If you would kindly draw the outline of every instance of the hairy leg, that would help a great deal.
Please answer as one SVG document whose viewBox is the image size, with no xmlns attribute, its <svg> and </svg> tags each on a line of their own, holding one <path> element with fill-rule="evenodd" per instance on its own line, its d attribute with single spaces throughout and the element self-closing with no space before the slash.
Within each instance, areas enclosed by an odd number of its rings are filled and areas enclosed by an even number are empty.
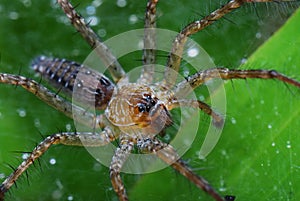
<svg viewBox="0 0 300 201">
<path fill-rule="evenodd" d="M 228 13 L 240 7 L 245 3 L 268 2 L 282 2 L 285 0 L 277 0 L 279 1 L 271 0 L 231 0 L 220 8 L 214 11 L 205 17 L 199 20 L 193 22 L 184 27 L 176 37 L 173 43 L 171 51 L 168 57 L 167 65 L 164 75 L 164 79 L 162 82 L 163 85 L 170 88 L 173 86 L 176 80 L 177 73 L 179 69 L 183 52 L 184 46 L 189 36 L 198 32 L 202 30 L 216 21 L 221 18 Z"/>
<path fill-rule="evenodd" d="M 9 84 L 22 87 L 28 91 L 32 93 L 40 99 L 48 104 L 57 110 L 63 113 L 70 118 L 74 118 L 85 125 L 95 127 L 95 128 L 99 127 L 103 127 L 103 116 L 101 115 L 96 116 L 95 114 L 91 113 L 84 109 L 78 106 L 74 105 L 57 94 L 51 91 L 39 83 L 35 81 L 25 77 L 19 75 L 15 75 L 3 73 L 0 73 L 0 83 Z"/>
<path fill-rule="evenodd" d="M 61 7 L 65 13 L 66 15 L 70 20 L 72 24 L 75 28 L 83 37 L 89 44 L 93 49 L 95 49 L 98 54 L 98 55 L 106 67 L 107 67 L 111 74 L 115 82 L 117 82 L 122 78 L 126 78 L 126 74 L 122 67 L 119 63 L 114 55 L 113 55 L 105 44 L 101 42 L 100 38 L 97 35 L 88 25 L 82 17 L 76 12 L 74 8 L 68 0 L 57 0 L 58 3 Z"/>
<path fill-rule="evenodd" d="M 276 79 L 281 81 L 287 84 L 293 85 L 294 86 L 300 88 L 300 82 L 286 76 L 273 70 L 239 70 L 224 68 L 212 68 L 214 69 L 209 69 L 202 71 L 199 72 L 191 76 L 190 76 L 183 81 L 177 84 L 177 85 L 174 90 L 175 95 L 180 93 L 180 95 L 189 93 L 190 91 L 210 80 L 215 79 L 231 80 L 234 79 L 248 79 L 246 78 L 254 79 L 252 78 L 259 79 Z"/>
<path fill-rule="evenodd" d="M 143 58 L 142 57 L 143 65 L 143 69 L 140 77 L 138 81 L 140 83 L 151 83 L 153 79 L 154 67 L 155 62 L 156 36 L 156 29 L 155 31 L 156 25 L 156 6 L 158 2 L 158 0 L 149 0 L 147 4 L 147 7 L 145 15 L 144 35 L 144 39 Z"/>
<path fill-rule="evenodd" d="M 54 144 L 62 144 L 72 146 L 102 146 L 114 140 L 116 136 L 112 133 L 110 129 L 105 129 L 104 131 L 98 134 L 87 132 L 88 133 L 79 132 L 75 133 L 69 132 L 65 132 L 54 134 L 45 138 L 40 144 L 38 144 L 30 154 L 27 159 L 22 162 L 14 171 L 11 175 L 7 177 L 5 181 L 0 185 L 0 200 L 4 200 L 4 195 L 16 181 L 30 166 L 37 159 L 41 156 Z"/>
<path fill-rule="evenodd" d="M 112 184 L 114 190 L 118 196 L 120 201 L 127 201 L 128 197 L 124 185 L 120 176 L 121 169 L 134 147 L 134 143 L 133 140 L 126 138 L 122 138 L 119 146 L 116 150 L 111 162 L 110 169 L 110 176 Z"/>
<path fill-rule="evenodd" d="M 138 148 L 143 152 L 146 153 L 153 153 L 159 157 L 163 161 L 171 166 L 181 174 L 196 185 L 199 188 L 203 190 L 213 197 L 216 201 L 224 201 L 225 199 L 214 190 L 205 179 L 199 176 L 192 171 L 188 166 L 179 156 L 176 152 L 174 148 L 170 145 L 162 142 L 157 139 L 152 139 L 149 138 L 145 139 L 139 139 L 137 143 Z"/>
<path fill-rule="evenodd" d="M 218 128 L 219 128 L 224 125 L 224 120 L 223 116 L 217 113 L 207 104 L 206 103 L 199 100 L 172 100 L 167 106 L 168 110 L 170 110 L 174 108 L 183 107 L 187 107 L 198 108 L 204 112 L 205 113 L 211 116 L 213 120 L 213 124 Z"/>
</svg>

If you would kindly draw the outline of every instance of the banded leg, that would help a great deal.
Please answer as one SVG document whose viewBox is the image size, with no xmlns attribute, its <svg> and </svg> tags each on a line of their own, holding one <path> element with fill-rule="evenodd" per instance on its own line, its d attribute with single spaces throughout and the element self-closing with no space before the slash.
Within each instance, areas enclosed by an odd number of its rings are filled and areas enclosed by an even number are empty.
<svg viewBox="0 0 300 201">
<path fill-rule="evenodd" d="M 142 139 L 138 140 L 137 146 L 142 152 L 149 153 L 153 153 L 155 154 L 162 160 L 166 163 L 170 165 L 181 174 L 196 185 L 199 188 L 203 190 L 213 197 L 216 201 L 224 201 L 225 199 L 214 190 L 205 179 L 199 176 L 192 171 L 188 166 L 179 156 L 176 152 L 174 148 L 170 145 L 162 142 L 157 139 L 151 139 L 147 138 L 149 139 Z"/>
<path fill-rule="evenodd" d="M 116 139 L 114 136 L 108 129 L 98 134 L 92 133 L 75 133 L 65 132 L 51 135 L 46 138 L 38 145 L 34 149 L 30 154 L 27 159 L 22 162 L 14 171 L 11 175 L 7 177 L 5 181 L 1 184 L 0 189 L 0 201 L 4 200 L 4 195 L 16 181 L 29 167 L 33 162 L 41 156 L 54 144 L 62 144 L 72 146 L 102 146 Z"/>
<path fill-rule="evenodd" d="M 231 79 L 245 79 L 249 78 L 262 79 L 276 79 L 283 82 L 294 86 L 300 88 L 300 82 L 286 76 L 274 70 L 239 70 L 224 68 L 212 68 L 214 69 L 209 69 L 202 71 L 199 72 L 191 76 L 190 76 L 185 80 L 181 82 L 175 87 L 174 91 L 175 95 L 178 94 L 182 95 L 190 92 L 192 87 L 192 89 L 193 89 L 197 87 L 210 80 L 219 78 L 224 80 Z"/>
<path fill-rule="evenodd" d="M 117 148 L 112 160 L 110 167 L 110 176 L 113 188 L 119 198 L 119 201 L 127 201 L 128 197 L 124 185 L 120 176 L 121 169 L 134 147 L 134 141 L 130 139 L 122 138 L 120 142 L 120 146 Z"/>
<path fill-rule="evenodd" d="M 89 44 L 92 48 L 96 50 L 99 56 L 104 64 L 108 69 L 115 82 L 117 82 L 122 78 L 126 78 L 126 76 L 125 72 L 122 67 L 119 63 L 114 55 L 113 55 L 105 44 L 101 42 L 100 38 L 97 35 L 88 25 L 82 17 L 76 12 L 74 8 L 68 0 L 57 0 L 58 3 L 61 7 L 66 15 L 70 20 L 72 24 L 75 28 L 83 37 Z"/>
<path fill-rule="evenodd" d="M 215 126 L 218 128 L 222 127 L 224 124 L 224 118 L 219 114 L 214 111 L 213 110 L 209 105 L 199 100 L 172 100 L 167 106 L 168 110 L 170 110 L 174 108 L 183 107 L 187 107 L 198 108 L 208 115 L 209 115 L 212 117 L 214 126 Z"/>
<path fill-rule="evenodd" d="M 156 6 L 158 2 L 158 0 L 149 0 L 147 4 L 147 7 L 145 15 L 144 38 L 143 58 L 142 59 L 143 63 L 143 67 L 141 75 L 138 81 L 140 83 L 152 83 L 153 77 L 155 60 L 156 40 Z"/>
<path fill-rule="evenodd" d="M 57 110 L 61 112 L 70 118 L 74 118 L 76 114 L 75 119 L 84 124 L 84 125 L 96 127 L 102 127 L 104 119 L 102 115 L 98 116 L 92 113 L 90 113 L 84 109 L 78 106 L 74 105 L 57 94 L 52 92 L 47 88 L 35 81 L 28 78 L 22 76 L 3 73 L 0 73 L 0 83 L 4 83 L 22 87 L 28 91 L 32 93 L 40 99 Z M 73 110 L 73 115 L 72 113 Z"/>
<path fill-rule="evenodd" d="M 163 85 L 170 88 L 173 86 L 176 80 L 177 73 L 179 69 L 183 52 L 184 46 L 189 36 L 198 32 L 202 30 L 216 21 L 231 11 L 240 7 L 245 3 L 266 2 L 270 2 L 275 0 L 232 0 L 220 8 L 214 11 L 210 14 L 202 19 L 193 22 L 184 27 L 176 37 L 173 43 L 171 51 L 168 57 L 168 60 L 166 66 L 167 67 L 164 74 L 164 79 L 162 82 Z"/>
</svg>

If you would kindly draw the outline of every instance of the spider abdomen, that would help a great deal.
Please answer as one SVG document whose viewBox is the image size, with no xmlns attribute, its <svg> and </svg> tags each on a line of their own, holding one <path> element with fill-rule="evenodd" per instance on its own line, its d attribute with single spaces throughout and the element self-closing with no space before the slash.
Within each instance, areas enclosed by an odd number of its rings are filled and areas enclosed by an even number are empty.
<svg viewBox="0 0 300 201">
<path fill-rule="evenodd" d="M 35 71 L 39 73 L 42 77 L 49 81 L 49 84 L 60 91 L 61 90 L 67 95 L 75 97 L 75 100 L 87 106 L 95 106 L 95 108 L 100 110 L 105 109 L 112 95 L 115 86 L 106 76 L 101 73 L 87 67 L 81 64 L 71 61 L 65 59 L 53 58 L 49 58 L 44 56 L 40 56 L 33 60 L 32 67 Z"/>
</svg>

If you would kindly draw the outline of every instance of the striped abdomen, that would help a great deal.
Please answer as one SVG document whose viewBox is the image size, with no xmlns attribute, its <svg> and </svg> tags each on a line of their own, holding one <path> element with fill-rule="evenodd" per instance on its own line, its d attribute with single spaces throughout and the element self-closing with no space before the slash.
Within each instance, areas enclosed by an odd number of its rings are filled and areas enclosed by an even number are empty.
<svg viewBox="0 0 300 201">
<path fill-rule="evenodd" d="M 65 93 L 70 96 L 76 97 L 76 101 L 78 101 L 82 104 L 87 104 L 87 106 L 94 106 L 98 109 L 105 109 L 112 95 L 114 89 L 114 85 L 105 75 L 78 63 L 70 61 L 64 59 L 52 58 L 48 58 L 44 56 L 40 56 L 35 59 L 32 64 L 32 68 L 42 76 L 42 77 L 47 79 L 52 86 L 60 91 L 61 90 Z"/>
</svg>

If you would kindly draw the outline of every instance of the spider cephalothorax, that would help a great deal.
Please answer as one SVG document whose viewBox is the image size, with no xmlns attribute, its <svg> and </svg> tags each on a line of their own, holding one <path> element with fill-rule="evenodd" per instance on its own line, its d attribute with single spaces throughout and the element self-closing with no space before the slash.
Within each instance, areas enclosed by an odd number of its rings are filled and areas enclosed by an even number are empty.
<svg viewBox="0 0 300 201">
<path fill-rule="evenodd" d="M 171 120 L 170 115 L 166 107 L 164 102 L 157 97 L 154 90 L 152 90 L 149 86 L 142 84 L 131 83 L 124 85 L 122 85 L 116 89 L 111 99 L 105 112 L 106 116 L 110 121 L 113 124 L 118 127 L 126 133 L 132 133 L 130 132 L 138 133 L 145 136 L 153 135 L 154 136 L 171 124 Z"/>
</svg>

